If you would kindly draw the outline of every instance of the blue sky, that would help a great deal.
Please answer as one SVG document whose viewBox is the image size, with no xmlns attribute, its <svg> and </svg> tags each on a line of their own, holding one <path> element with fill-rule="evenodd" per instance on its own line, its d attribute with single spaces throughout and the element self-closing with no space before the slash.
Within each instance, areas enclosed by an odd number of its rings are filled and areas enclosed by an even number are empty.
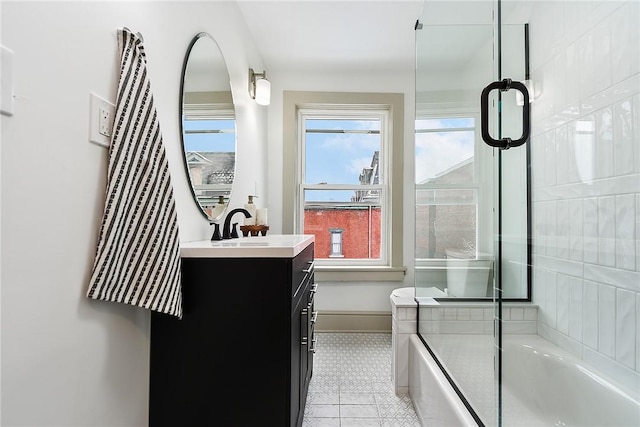
<svg viewBox="0 0 640 427">
<path fill-rule="evenodd" d="M 235 152 L 235 120 L 183 120 L 183 130 L 222 129 L 230 131 L 230 133 L 214 134 L 190 134 L 184 135 L 185 151 L 215 152 Z"/>
<path fill-rule="evenodd" d="M 475 136 L 474 131 L 441 132 L 416 133 L 415 149 L 416 153 L 415 174 L 416 183 L 420 183 L 427 179 L 431 178 L 459 163 L 474 156 L 474 146 Z M 449 119 L 422 119 L 416 120 L 416 129 L 431 129 L 474 128 L 474 118 L 451 118 Z"/>
<path fill-rule="evenodd" d="M 334 184 L 359 184 L 359 176 L 363 168 L 370 166 L 374 152 L 381 149 L 379 134 L 337 134 L 307 133 L 305 159 L 306 183 L 311 184 L 325 183 Z M 380 121 L 306 119 L 306 129 L 334 129 L 357 130 L 380 130 Z"/>
</svg>

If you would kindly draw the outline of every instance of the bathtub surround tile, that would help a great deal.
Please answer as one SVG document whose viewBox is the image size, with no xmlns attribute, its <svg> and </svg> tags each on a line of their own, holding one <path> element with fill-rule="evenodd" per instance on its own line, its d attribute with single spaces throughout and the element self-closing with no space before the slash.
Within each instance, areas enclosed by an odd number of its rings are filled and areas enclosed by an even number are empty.
<svg viewBox="0 0 640 427">
<path fill-rule="evenodd" d="M 580 82 L 581 100 L 589 97 L 595 93 L 595 88 L 594 81 L 596 65 L 594 61 L 594 50 L 593 31 L 587 31 L 578 41 L 580 64 Z"/>
<path fill-rule="evenodd" d="M 546 230 L 546 252 L 545 250 L 546 255 L 552 257 L 556 257 L 558 252 L 557 249 L 557 201 L 551 201 L 546 203 L 547 210 L 546 219 L 547 223 Z"/>
<path fill-rule="evenodd" d="M 470 320 L 470 309 L 468 308 L 457 308 L 456 311 L 457 309 L 456 319 L 459 320 Z"/>
<path fill-rule="evenodd" d="M 623 175 L 633 173 L 634 169 L 634 149 L 633 128 L 632 105 L 632 100 L 629 98 L 614 105 L 614 114 L 613 119 L 614 129 L 614 167 L 616 175 Z M 635 146 L 635 151 L 639 148 Z"/>
<path fill-rule="evenodd" d="M 545 170 L 545 180 L 544 182 L 545 186 L 551 186 L 556 185 L 557 179 L 556 171 L 557 173 L 556 163 L 557 157 L 556 150 L 555 131 L 550 131 L 545 133 L 544 144 L 545 151 L 544 154 L 545 162 L 544 166 Z"/>
<path fill-rule="evenodd" d="M 633 194 L 616 196 L 615 202 L 616 234 L 616 267 L 621 269 L 632 270 L 636 270 L 636 263 L 635 244 L 633 236 L 635 235 L 635 198 Z"/>
<path fill-rule="evenodd" d="M 546 324 L 554 328 L 557 326 L 557 305 L 558 301 L 557 292 L 557 280 L 558 274 L 554 271 L 546 271 L 545 276 L 546 289 L 545 298 L 545 307 L 543 311 L 544 319 Z"/>
<path fill-rule="evenodd" d="M 569 225 L 569 235 L 570 259 L 576 261 L 582 261 L 583 257 L 583 228 L 582 224 L 583 220 L 582 199 L 573 199 L 569 201 L 569 216 L 571 219 Z"/>
<path fill-rule="evenodd" d="M 538 319 L 538 308 L 536 307 L 525 307 L 524 310 L 523 320 L 530 320 L 537 321 Z"/>
<path fill-rule="evenodd" d="M 524 320 L 524 308 L 522 307 L 514 307 L 510 309 L 511 320 L 517 321 L 521 321 Z"/>
<path fill-rule="evenodd" d="M 590 264 L 584 264 L 584 278 L 593 281 L 634 291 L 640 291 L 640 273 L 636 271 L 630 271 L 609 267 Z"/>
<path fill-rule="evenodd" d="M 640 194 L 636 194 L 635 201 L 635 224 L 636 222 L 635 230 L 636 252 L 636 270 L 640 272 Z M 640 116 L 640 106 L 638 110 Z M 640 130 L 640 124 L 639 122 L 638 127 Z M 638 120 L 640 123 L 640 119 Z"/>
<path fill-rule="evenodd" d="M 615 358 L 616 316 L 616 292 L 614 287 L 600 284 L 598 288 L 598 351 L 608 357 Z"/>
<path fill-rule="evenodd" d="M 598 197 L 598 264 L 612 267 L 616 265 L 615 229 L 615 223 L 616 213 L 614 196 Z"/>
<path fill-rule="evenodd" d="M 637 319 L 636 304 L 636 293 L 621 289 L 616 289 L 616 315 L 615 338 L 616 349 L 615 354 L 615 360 L 632 369 L 636 369 L 636 349 L 638 332 L 636 330 Z"/>
<path fill-rule="evenodd" d="M 572 276 L 582 276 L 584 269 L 584 264 L 581 262 L 543 256 L 534 257 L 534 264 L 541 268 L 544 271 L 551 271 Z"/>
<path fill-rule="evenodd" d="M 598 261 L 598 202 L 597 198 L 588 198 L 583 200 L 583 238 L 584 246 L 583 251 L 584 257 L 584 261 L 588 263 L 592 263 L 596 264 Z"/>
<path fill-rule="evenodd" d="M 544 317 L 542 313 L 545 307 L 546 297 L 545 299 L 546 288 L 544 278 L 545 270 L 539 266 L 538 260 L 542 260 L 542 257 L 534 257 L 533 262 L 533 283 L 532 298 L 533 302 L 539 306 L 538 319 L 543 322 Z"/>
<path fill-rule="evenodd" d="M 440 321 L 440 334 L 483 334 L 485 330 L 481 322 L 475 321 Z"/>
<path fill-rule="evenodd" d="M 479 321 L 483 320 L 484 316 L 484 308 L 476 307 L 478 308 L 471 308 L 470 311 L 470 320 Z"/>
<path fill-rule="evenodd" d="M 576 120 L 573 124 L 573 131 L 574 135 L 573 139 L 574 145 L 575 160 L 578 178 L 578 182 L 583 183 L 589 183 L 593 181 L 595 174 L 595 119 L 593 115 L 587 115 Z"/>
<path fill-rule="evenodd" d="M 640 94 L 633 95 L 633 107 L 632 105 L 633 113 L 632 115 L 634 119 L 633 127 L 634 129 L 634 137 L 636 141 L 640 132 Z M 640 173 L 640 149 L 637 144 L 634 147 L 634 169 L 636 173 Z"/>
<path fill-rule="evenodd" d="M 636 293 L 636 334 L 635 338 L 636 342 L 636 371 L 640 373 L 640 293 Z"/>
<path fill-rule="evenodd" d="M 584 293 L 583 298 L 584 305 L 583 306 L 583 343 L 587 346 L 596 349 L 598 348 L 598 283 L 585 280 L 583 284 Z"/>
<path fill-rule="evenodd" d="M 638 2 L 630 1 L 611 15 L 612 26 L 611 43 L 616 48 L 611 50 L 613 69 L 613 74 L 612 76 L 614 83 L 621 81 L 635 73 L 640 71 L 638 70 L 640 61 L 638 49 L 639 37 L 639 27 L 637 24 L 640 17 L 638 10 Z"/>
<path fill-rule="evenodd" d="M 569 165 L 569 145 L 567 139 L 567 128 L 566 125 L 556 129 L 557 161 L 556 163 L 557 169 L 556 173 L 558 185 L 569 183 L 569 174 L 570 170 Z M 564 101 L 561 105 L 566 105 Z"/>
<path fill-rule="evenodd" d="M 457 309 L 455 308 L 445 308 L 440 312 L 441 316 L 440 320 L 456 320 L 457 316 Z"/>
<path fill-rule="evenodd" d="M 612 50 L 611 43 L 611 19 L 604 19 L 594 28 L 594 61 L 597 65 L 594 70 L 595 92 L 599 92 L 606 89 L 612 85 L 612 62 L 609 56 Z"/>
<path fill-rule="evenodd" d="M 556 215 L 557 219 L 557 257 L 564 259 L 570 259 L 570 239 L 569 235 L 570 231 L 570 224 L 571 220 L 568 200 L 561 200 L 557 202 L 557 211 Z"/>
<path fill-rule="evenodd" d="M 570 277 L 569 314 L 569 336 L 573 339 L 580 341 L 582 340 L 583 305 L 583 292 L 582 279 L 575 277 Z"/>
<path fill-rule="evenodd" d="M 557 303 L 557 329 L 562 333 L 569 336 L 569 314 L 570 306 L 569 308 L 570 294 L 570 276 L 562 274 L 558 274 Z"/>
<path fill-rule="evenodd" d="M 533 301 L 539 305 L 538 333 L 581 356 L 586 352 L 589 358 L 611 366 L 640 371 L 640 200 L 640 25 L 640 1 L 616 2 L 555 2 L 533 7 L 532 22 L 539 31 L 533 35 L 531 63 L 535 75 L 539 75 L 545 89 L 540 105 L 533 105 L 532 173 L 533 177 Z M 557 274 L 555 289 L 550 277 L 551 271 Z"/>
</svg>

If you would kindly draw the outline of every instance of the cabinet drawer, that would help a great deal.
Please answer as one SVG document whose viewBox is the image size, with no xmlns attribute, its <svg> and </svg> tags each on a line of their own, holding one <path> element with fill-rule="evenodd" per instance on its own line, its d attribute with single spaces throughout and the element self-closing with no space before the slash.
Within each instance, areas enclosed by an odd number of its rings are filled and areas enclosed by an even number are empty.
<svg viewBox="0 0 640 427">
<path fill-rule="evenodd" d="M 292 280 L 291 295 L 296 301 L 300 296 L 300 292 L 303 287 L 302 285 L 310 280 L 313 276 L 314 245 L 312 243 L 293 259 L 292 272 Z"/>
</svg>

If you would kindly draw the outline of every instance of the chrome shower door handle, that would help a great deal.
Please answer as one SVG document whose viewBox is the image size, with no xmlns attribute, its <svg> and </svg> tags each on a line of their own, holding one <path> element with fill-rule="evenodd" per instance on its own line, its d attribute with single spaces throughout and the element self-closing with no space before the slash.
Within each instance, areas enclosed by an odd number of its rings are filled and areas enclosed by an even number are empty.
<svg viewBox="0 0 640 427">
<path fill-rule="evenodd" d="M 527 88 L 523 83 L 509 79 L 504 79 L 500 81 L 493 82 L 484 88 L 481 94 L 481 133 L 483 141 L 490 146 L 505 149 L 522 145 L 529 139 L 530 133 L 530 115 L 529 94 Z M 488 127 L 489 123 L 489 93 L 496 89 L 504 92 L 513 89 L 518 90 L 523 95 L 524 103 L 522 110 L 522 119 L 523 129 L 521 137 L 515 140 L 507 137 L 497 140 L 491 137 Z"/>
</svg>

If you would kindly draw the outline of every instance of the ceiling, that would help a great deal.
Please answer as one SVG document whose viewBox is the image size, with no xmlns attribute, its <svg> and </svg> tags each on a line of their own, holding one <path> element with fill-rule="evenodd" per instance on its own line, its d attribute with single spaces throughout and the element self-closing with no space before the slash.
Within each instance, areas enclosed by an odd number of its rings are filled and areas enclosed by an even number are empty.
<svg viewBox="0 0 640 427">
<path fill-rule="evenodd" d="M 368 69 L 382 71 L 413 70 L 415 66 L 415 40 L 414 25 L 422 10 L 423 0 L 332 0 L 237 0 L 255 44 L 263 59 L 266 69 L 270 71 L 308 71 L 347 72 L 355 70 L 364 72 Z"/>
</svg>

